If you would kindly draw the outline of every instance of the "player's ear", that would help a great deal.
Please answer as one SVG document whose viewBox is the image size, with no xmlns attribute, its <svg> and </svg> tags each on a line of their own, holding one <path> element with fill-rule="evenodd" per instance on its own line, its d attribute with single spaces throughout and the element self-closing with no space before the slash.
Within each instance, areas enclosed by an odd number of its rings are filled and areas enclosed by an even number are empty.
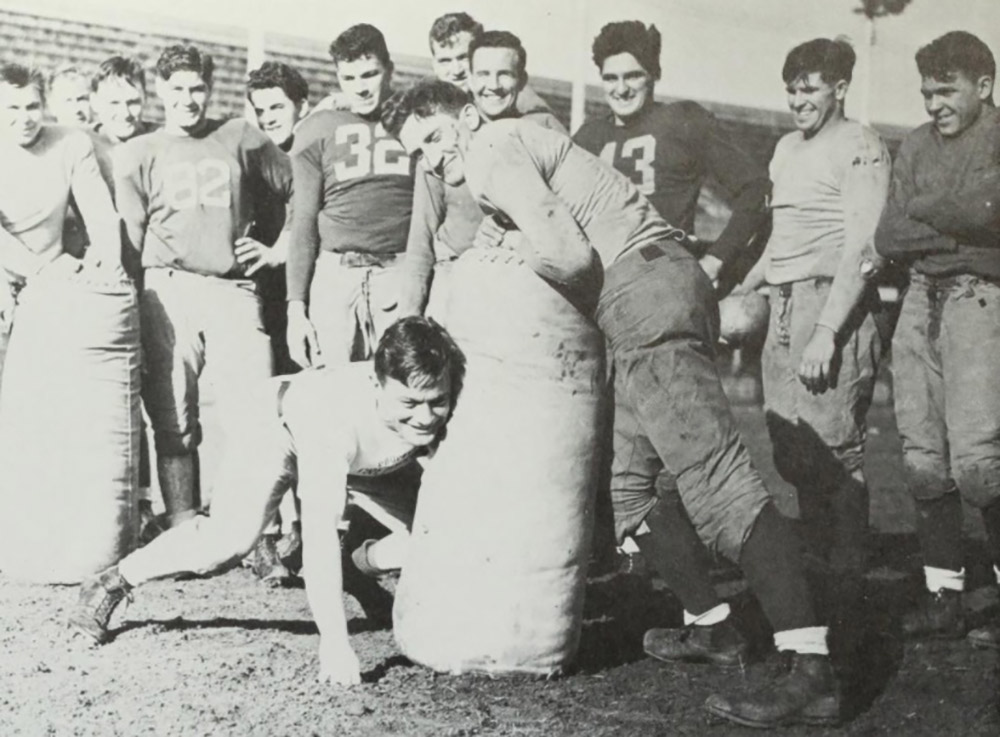
<svg viewBox="0 0 1000 737">
<path fill-rule="evenodd" d="M 459 120 L 463 123 L 472 131 L 478 130 L 483 121 L 481 116 L 478 110 L 474 104 L 470 103 L 462 108 L 459 115 Z"/>
</svg>

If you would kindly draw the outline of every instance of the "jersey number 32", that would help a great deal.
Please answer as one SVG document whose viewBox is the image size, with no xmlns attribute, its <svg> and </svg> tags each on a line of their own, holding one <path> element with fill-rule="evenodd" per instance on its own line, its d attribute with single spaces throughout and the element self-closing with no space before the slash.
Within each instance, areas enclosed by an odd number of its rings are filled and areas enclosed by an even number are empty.
<svg viewBox="0 0 1000 737">
<path fill-rule="evenodd" d="M 336 146 L 347 146 L 347 155 L 340 158 L 334 164 L 334 172 L 339 182 L 371 175 L 382 175 L 393 174 L 407 176 L 410 172 L 410 160 L 401 144 L 393 138 L 388 136 L 380 124 L 375 127 L 373 144 L 372 129 L 364 123 L 339 125 L 334 135 Z"/>
</svg>

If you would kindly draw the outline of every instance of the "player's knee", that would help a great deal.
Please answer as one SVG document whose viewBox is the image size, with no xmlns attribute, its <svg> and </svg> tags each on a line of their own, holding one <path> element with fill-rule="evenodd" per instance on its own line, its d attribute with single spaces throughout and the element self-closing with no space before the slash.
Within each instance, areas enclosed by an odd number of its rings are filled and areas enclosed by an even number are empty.
<svg viewBox="0 0 1000 737">
<path fill-rule="evenodd" d="M 974 507 L 983 508 L 988 506 L 1000 499 L 1000 461 L 989 462 L 981 459 L 977 462 L 971 460 L 955 463 L 955 480 L 963 498 Z"/>
<path fill-rule="evenodd" d="M 923 466 L 906 462 L 905 467 L 907 482 L 913 497 L 919 501 L 935 501 L 954 491 L 955 484 L 947 472 L 942 468 Z"/>
</svg>

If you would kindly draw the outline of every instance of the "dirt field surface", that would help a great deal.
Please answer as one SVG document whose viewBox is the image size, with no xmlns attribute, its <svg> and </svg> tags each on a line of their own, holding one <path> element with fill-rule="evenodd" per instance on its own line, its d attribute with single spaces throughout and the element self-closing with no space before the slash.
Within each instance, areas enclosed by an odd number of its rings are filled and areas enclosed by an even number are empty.
<svg viewBox="0 0 1000 737">
<path fill-rule="evenodd" d="M 589 587 L 582 644 L 577 671 L 555 680 L 437 675 L 402 658 L 386 623 L 367 617 L 355 598 L 346 596 L 353 642 L 365 672 L 363 685 L 345 690 L 316 683 L 318 638 L 302 588 L 266 590 L 244 569 L 207 579 L 157 582 L 137 591 L 135 602 L 113 620 L 118 636 L 100 649 L 72 636 L 63 624 L 77 588 L 29 586 L 0 579 L 0 735 L 392 735 L 450 737 L 478 735 L 720 735 L 753 733 L 713 720 L 700 710 L 712 691 L 737 691 L 776 677 L 780 659 L 767 652 L 768 635 L 756 607 L 732 569 L 720 568 L 717 583 L 732 600 L 738 621 L 757 646 L 757 656 L 745 669 L 717 670 L 703 666 L 669 665 L 643 657 L 640 646 L 643 629 L 680 622 L 680 607 L 667 591 L 640 574 L 624 574 L 593 581 Z M 873 521 L 877 528 L 866 610 L 849 632 L 840 633 L 833 644 L 838 668 L 846 680 L 847 722 L 839 729 L 788 728 L 779 735 L 1000 735 L 1000 675 L 997 651 L 972 650 L 964 641 L 903 643 L 896 634 L 899 615 L 916 589 L 917 561 L 907 523 L 909 511 L 895 458 L 897 440 L 887 411 L 877 408 L 869 457 L 873 491 Z M 743 419 L 757 459 L 772 478 L 759 412 L 743 411 Z M 986 615 L 997 601 L 988 587 L 966 597 L 974 616 Z M 786 511 L 794 511 L 787 489 L 776 485 L 775 494 Z M 980 554 L 971 525 L 970 560 Z"/>
</svg>

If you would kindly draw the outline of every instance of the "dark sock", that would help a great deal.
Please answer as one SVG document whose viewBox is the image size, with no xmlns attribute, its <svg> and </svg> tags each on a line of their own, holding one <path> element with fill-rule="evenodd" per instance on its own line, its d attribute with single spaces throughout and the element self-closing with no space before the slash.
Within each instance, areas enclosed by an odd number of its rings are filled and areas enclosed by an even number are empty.
<svg viewBox="0 0 1000 737">
<path fill-rule="evenodd" d="M 662 578 L 690 614 L 699 615 L 722 603 L 716 593 L 710 577 L 711 561 L 708 552 L 694 528 L 677 496 L 662 498 L 645 519 L 650 532 L 636 537 L 636 541 L 645 559 L 655 574 Z"/>
<path fill-rule="evenodd" d="M 982 517 L 986 530 L 988 543 L 993 565 L 1000 569 L 1000 501 L 996 501 L 981 510 Z"/>
<path fill-rule="evenodd" d="M 962 510 L 961 499 L 958 493 L 951 492 L 935 499 L 916 499 L 916 527 L 925 566 L 960 571 L 963 566 L 962 531 Z"/>
<path fill-rule="evenodd" d="M 802 565 L 801 546 L 791 522 L 780 514 L 772 503 L 768 503 L 757 517 L 752 531 L 743 546 L 739 562 L 751 589 L 757 598 L 774 631 L 778 632 L 806 627 L 818 626 L 819 622 L 813 609 Z"/>
<path fill-rule="evenodd" d="M 869 496 L 868 489 L 864 481 L 847 475 L 835 492 L 831 501 L 833 516 L 833 542 L 830 553 L 829 563 L 834 573 L 855 576 L 863 575 L 867 559 L 867 543 L 869 508 Z"/>
</svg>

